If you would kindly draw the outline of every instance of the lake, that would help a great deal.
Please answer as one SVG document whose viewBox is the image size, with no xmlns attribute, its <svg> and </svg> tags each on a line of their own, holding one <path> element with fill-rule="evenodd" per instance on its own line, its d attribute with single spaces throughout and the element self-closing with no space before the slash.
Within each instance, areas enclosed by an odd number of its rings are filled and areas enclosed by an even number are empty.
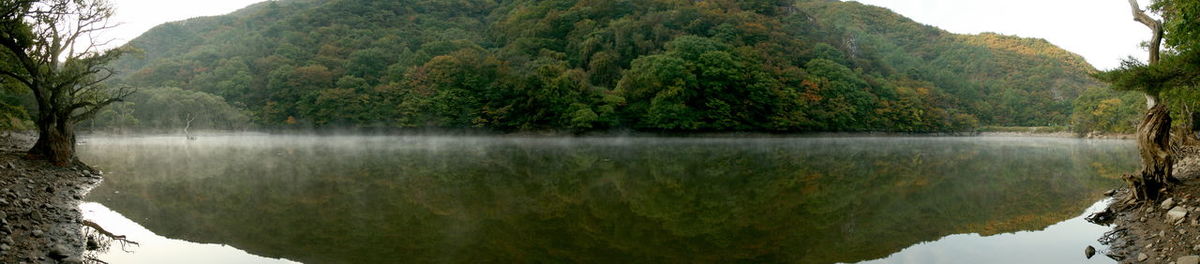
<svg viewBox="0 0 1200 264">
<path fill-rule="evenodd" d="M 118 234 L 126 234 L 142 246 L 112 249 L 98 257 L 111 263 L 440 263 L 524 262 L 645 263 L 858 263 L 1116 263 L 1102 255 L 1086 260 L 1082 253 L 1087 244 L 1103 249 L 1096 241 L 1108 228 L 1084 222 L 1081 216 L 1104 207 L 1102 192 L 1122 185 L 1119 175 L 1137 169 L 1136 146 L 1130 141 L 1036 138 L 975 137 L 571 138 L 395 136 L 297 136 L 240 134 L 202 136 L 193 142 L 177 137 L 86 137 L 79 149 L 82 160 L 106 172 L 105 181 L 85 198 L 84 215 Z"/>
</svg>

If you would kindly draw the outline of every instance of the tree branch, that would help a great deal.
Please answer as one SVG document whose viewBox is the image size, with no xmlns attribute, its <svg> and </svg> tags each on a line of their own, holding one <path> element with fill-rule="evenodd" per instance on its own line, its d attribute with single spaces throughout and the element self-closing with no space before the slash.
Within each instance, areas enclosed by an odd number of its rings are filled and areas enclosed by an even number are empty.
<svg viewBox="0 0 1200 264">
<path fill-rule="evenodd" d="M 1136 0 L 1128 0 L 1135 21 L 1142 23 L 1151 29 L 1153 35 L 1149 43 L 1149 66 L 1153 66 L 1159 63 L 1161 50 L 1161 44 L 1163 37 L 1163 29 L 1162 22 L 1154 19 L 1145 13 L 1139 6 Z M 1152 108 L 1162 101 L 1159 97 L 1159 87 L 1147 87 L 1145 94 L 1147 102 L 1147 109 Z"/>
</svg>

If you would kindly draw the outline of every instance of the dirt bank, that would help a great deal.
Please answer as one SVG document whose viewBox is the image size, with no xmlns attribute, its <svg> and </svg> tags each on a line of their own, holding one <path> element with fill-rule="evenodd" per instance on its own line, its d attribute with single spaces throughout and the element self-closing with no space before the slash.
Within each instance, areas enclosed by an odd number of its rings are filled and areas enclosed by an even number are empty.
<svg viewBox="0 0 1200 264">
<path fill-rule="evenodd" d="M 1184 148 L 1172 173 L 1184 183 L 1170 191 L 1165 199 L 1159 202 L 1135 204 L 1119 202 L 1129 195 L 1129 190 L 1125 188 L 1112 191 L 1112 195 L 1118 199 L 1109 208 L 1106 214 L 1094 219 L 1101 223 L 1111 223 L 1114 229 L 1101 238 L 1101 242 L 1111 247 L 1105 254 L 1121 263 L 1159 263 L 1196 264 L 1200 259 L 1200 147 L 1190 146 Z"/>
<path fill-rule="evenodd" d="M 84 195 L 101 181 L 100 173 L 83 165 L 64 168 L 55 167 L 44 161 L 25 160 L 23 151 L 32 145 L 34 136 L 27 134 L 0 135 L 0 236 L 0 263 L 86 263 L 83 253 L 89 243 L 83 233 L 82 216 L 78 206 Z"/>
</svg>

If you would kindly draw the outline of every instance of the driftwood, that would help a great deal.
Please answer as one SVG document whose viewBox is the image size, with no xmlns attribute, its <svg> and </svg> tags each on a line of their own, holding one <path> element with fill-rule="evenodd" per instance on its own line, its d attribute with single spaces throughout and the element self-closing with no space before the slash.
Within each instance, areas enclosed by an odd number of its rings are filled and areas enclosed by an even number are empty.
<svg viewBox="0 0 1200 264">
<path fill-rule="evenodd" d="M 101 235 L 110 239 L 114 241 L 118 241 L 121 245 L 122 251 L 129 252 L 133 252 L 126 249 L 126 246 L 130 244 L 137 246 L 141 245 L 134 241 L 129 240 L 123 235 L 116 235 L 106 230 L 95 222 L 88 220 L 83 220 L 81 225 L 91 228 Z"/>
</svg>

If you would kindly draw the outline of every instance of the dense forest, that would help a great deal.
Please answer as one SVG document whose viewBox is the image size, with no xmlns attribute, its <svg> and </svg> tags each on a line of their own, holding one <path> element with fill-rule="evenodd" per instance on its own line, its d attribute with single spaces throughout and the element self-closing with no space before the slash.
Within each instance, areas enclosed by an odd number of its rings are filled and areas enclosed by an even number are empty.
<svg viewBox="0 0 1200 264">
<path fill-rule="evenodd" d="M 100 128 L 177 128 L 194 119 L 193 127 L 226 129 L 253 126 L 276 128 L 304 127 L 477 128 L 499 131 L 582 131 L 624 129 L 655 131 L 881 131 L 914 132 L 969 131 L 981 126 L 1063 126 L 1073 122 L 1097 129 L 1110 123 L 1121 124 L 1121 96 L 1089 77 L 1095 70 L 1080 57 L 1042 40 L 991 34 L 961 35 L 920 24 L 885 9 L 852 2 L 817 0 L 417 0 L 386 1 L 346 0 L 283 0 L 260 3 L 224 16 L 197 18 L 160 25 L 129 43 L 142 52 L 124 57 L 112 66 L 122 74 L 114 84 L 140 87 L 140 93 L 87 123 Z M 21 125 L 20 95 L 6 90 L 0 96 L 10 126 Z"/>
</svg>

